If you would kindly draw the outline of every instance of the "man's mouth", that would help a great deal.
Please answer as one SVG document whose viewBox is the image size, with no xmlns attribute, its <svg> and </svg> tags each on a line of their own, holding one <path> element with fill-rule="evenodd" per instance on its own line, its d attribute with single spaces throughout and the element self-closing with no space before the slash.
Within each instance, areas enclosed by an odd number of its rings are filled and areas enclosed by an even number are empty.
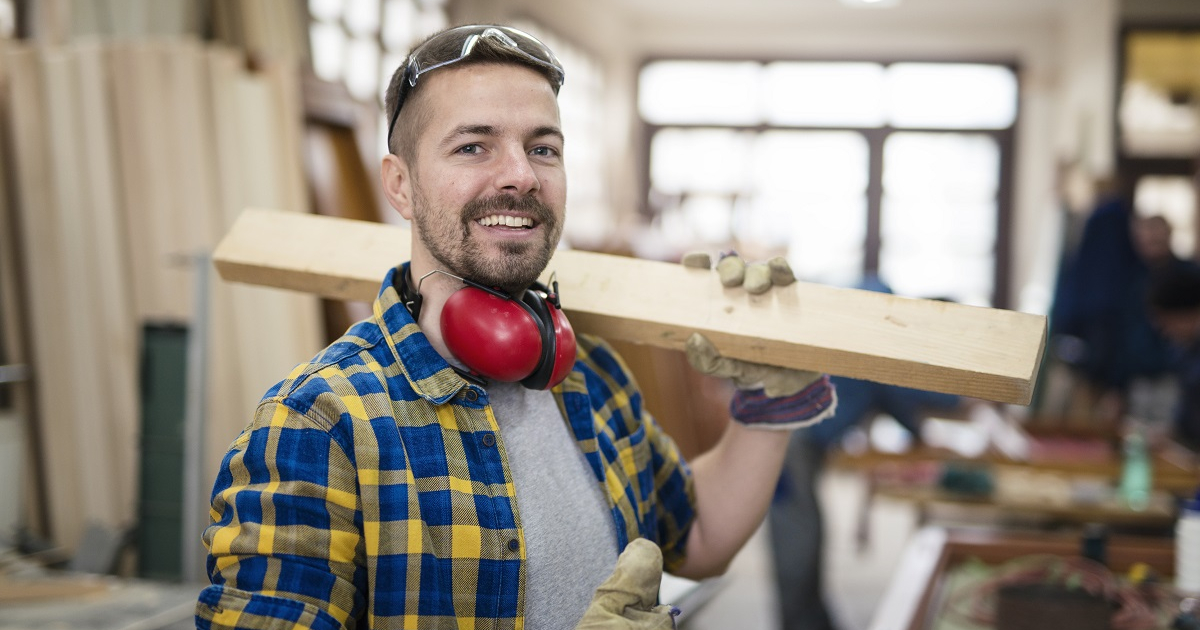
<svg viewBox="0 0 1200 630">
<path fill-rule="evenodd" d="M 477 221 L 481 226 L 486 227 L 500 226 L 514 228 L 532 229 L 534 226 L 534 220 L 529 217 L 521 217 L 509 215 L 495 214 L 480 218 Z"/>
</svg>

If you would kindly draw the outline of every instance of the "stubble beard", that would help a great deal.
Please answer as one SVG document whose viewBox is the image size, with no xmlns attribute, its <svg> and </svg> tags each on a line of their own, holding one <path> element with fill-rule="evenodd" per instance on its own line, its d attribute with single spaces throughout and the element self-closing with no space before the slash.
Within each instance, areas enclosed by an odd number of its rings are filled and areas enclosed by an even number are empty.
<svg viewBox="0 0 1200 630">
<path fill-rule="evenodd" d="M 512 295 L 518 295 L 537 280 L 548 264 L 561 234 L 561 223 L 551 208 L 532 196 L 496 195 L 488 198 L 472 200 L 464 205 L 458 213 L 458 221 L 438 221 L 432 215 L 443 211 L 430 206 L 423 194 L 414 190 L 415 209 L 413 216 L 422 243 L 438 263 L 448 272 L 504 291 Z M 541 227 L 543 238 L 539 240 L 500 242 L 498 255 L 488 255 L 481 244 L 471 238 L 471 225 L 481 218 L 506 211 L 515 212 L 531 217 Z"/>
</svg>

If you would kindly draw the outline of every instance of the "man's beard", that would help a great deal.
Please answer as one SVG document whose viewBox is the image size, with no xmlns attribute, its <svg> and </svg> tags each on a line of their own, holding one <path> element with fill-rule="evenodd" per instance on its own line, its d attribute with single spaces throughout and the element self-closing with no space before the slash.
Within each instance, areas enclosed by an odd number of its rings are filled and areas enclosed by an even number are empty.
<svg viewBox="0 0 1200 630">
<path fill-rule="evenodd" d="M 485 199 L 476 199 L 465 204 L 459 213 L 459 221 L 437 221 L 426 213 L 440 211 L 431 208 L 422 194 L 416 190 L 414 218 L 422 243 L 446 271 L 488 286 L 499 288 L 512 295 L 517 295 L 536 281 L 549 262 L 561 233 L 561 227 L 555 214 L 548 206 L 531 196 L 496 195 Z M 471 225 L 481 218 L 507 211 L 530 217 L 541 227 L 544 239 L 540 241 L 504 242 L 499 244 L 500 256 L 489 257 L 483 252 L 479 243 L 471 241 Z"/>
</svg>

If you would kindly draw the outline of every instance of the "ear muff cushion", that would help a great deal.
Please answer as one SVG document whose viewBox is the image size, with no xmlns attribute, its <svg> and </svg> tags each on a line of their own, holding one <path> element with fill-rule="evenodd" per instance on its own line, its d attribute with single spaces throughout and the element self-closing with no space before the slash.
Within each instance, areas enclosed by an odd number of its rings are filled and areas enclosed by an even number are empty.
<svg viewBox="0 0 1200 630">
<path fill-rule="evenodd" d="M 560 309 L 551 306 L 550 311 L 555 341 L 553 367 L 547 387 L 552 387 L 563 381 L 571 371 L 575 362 L 577 349 L 575 335 L 568 319 Z"/>
<path fill-rule="evenodd" d="M 576 351 L 576 344 L 573 330 L 569 322 L 560 309 L 547 302 L 544 296 L 545 286 L 536 284 L 523 295 L 522 301 L 529 306 L 541 324 L 541 330 L 543 342 L 541 359 L 535 372 L 521 382 L 530 389 L 549 389 L 562 381 L 573 367 Z"/>
<path fill-rule="evenodd" d="M 553 362 L 555 350 L 555 341 L 550 312 L 554 308 L 547 304 L 543 297 L 534 287 L 524 292 L 521 301 L 529 310 L 538 323 L 538 328 L 541 339 L 541 353 L 538 364 L 529 376 L 521 381 L 523 385 L 532 389 L 546 389 L 553 369 Z"/>
<path fill-rule="evenodd" d="M 543 335 L 539 324 L 527 306 L 518 301 L 500 297 L 469 285 L 457 291 L 447 300 L 440 317 L 441 332 L 448 349 L 472 371 L 487 378 L 508 382 L 520 381 L 530 376 L 541 362 L 543 351 Z"/>
</svg>

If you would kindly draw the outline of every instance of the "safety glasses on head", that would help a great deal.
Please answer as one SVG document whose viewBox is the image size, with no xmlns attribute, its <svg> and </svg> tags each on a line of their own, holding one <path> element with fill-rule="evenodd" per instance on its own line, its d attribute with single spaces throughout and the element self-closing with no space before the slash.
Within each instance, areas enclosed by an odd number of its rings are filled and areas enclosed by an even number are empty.
<svg viewBox="0 0 1200 630">
<path fill-rule="evenodd" d="M 556 95 L 566 75 L 559 60 L 547 46 L 528 33 L 511 27 L 492 25 L 469 25 L 449 29 L 433 37 L 411 52 L 407 60 L 397 91 L 396 103 L 390 117 L 388 129 L 388 146 L 401 109 L 408 95 L 416 85 L 420 76 L 430 71 L 453 64 L 469 57 L 480 40 L 487 38 L 493 43 L 503 46 L 534 64 L 549 69 Z M 446 41 L 462 39 L 462 45 L 453 56 L 446 58 Z"/>
</svg>

